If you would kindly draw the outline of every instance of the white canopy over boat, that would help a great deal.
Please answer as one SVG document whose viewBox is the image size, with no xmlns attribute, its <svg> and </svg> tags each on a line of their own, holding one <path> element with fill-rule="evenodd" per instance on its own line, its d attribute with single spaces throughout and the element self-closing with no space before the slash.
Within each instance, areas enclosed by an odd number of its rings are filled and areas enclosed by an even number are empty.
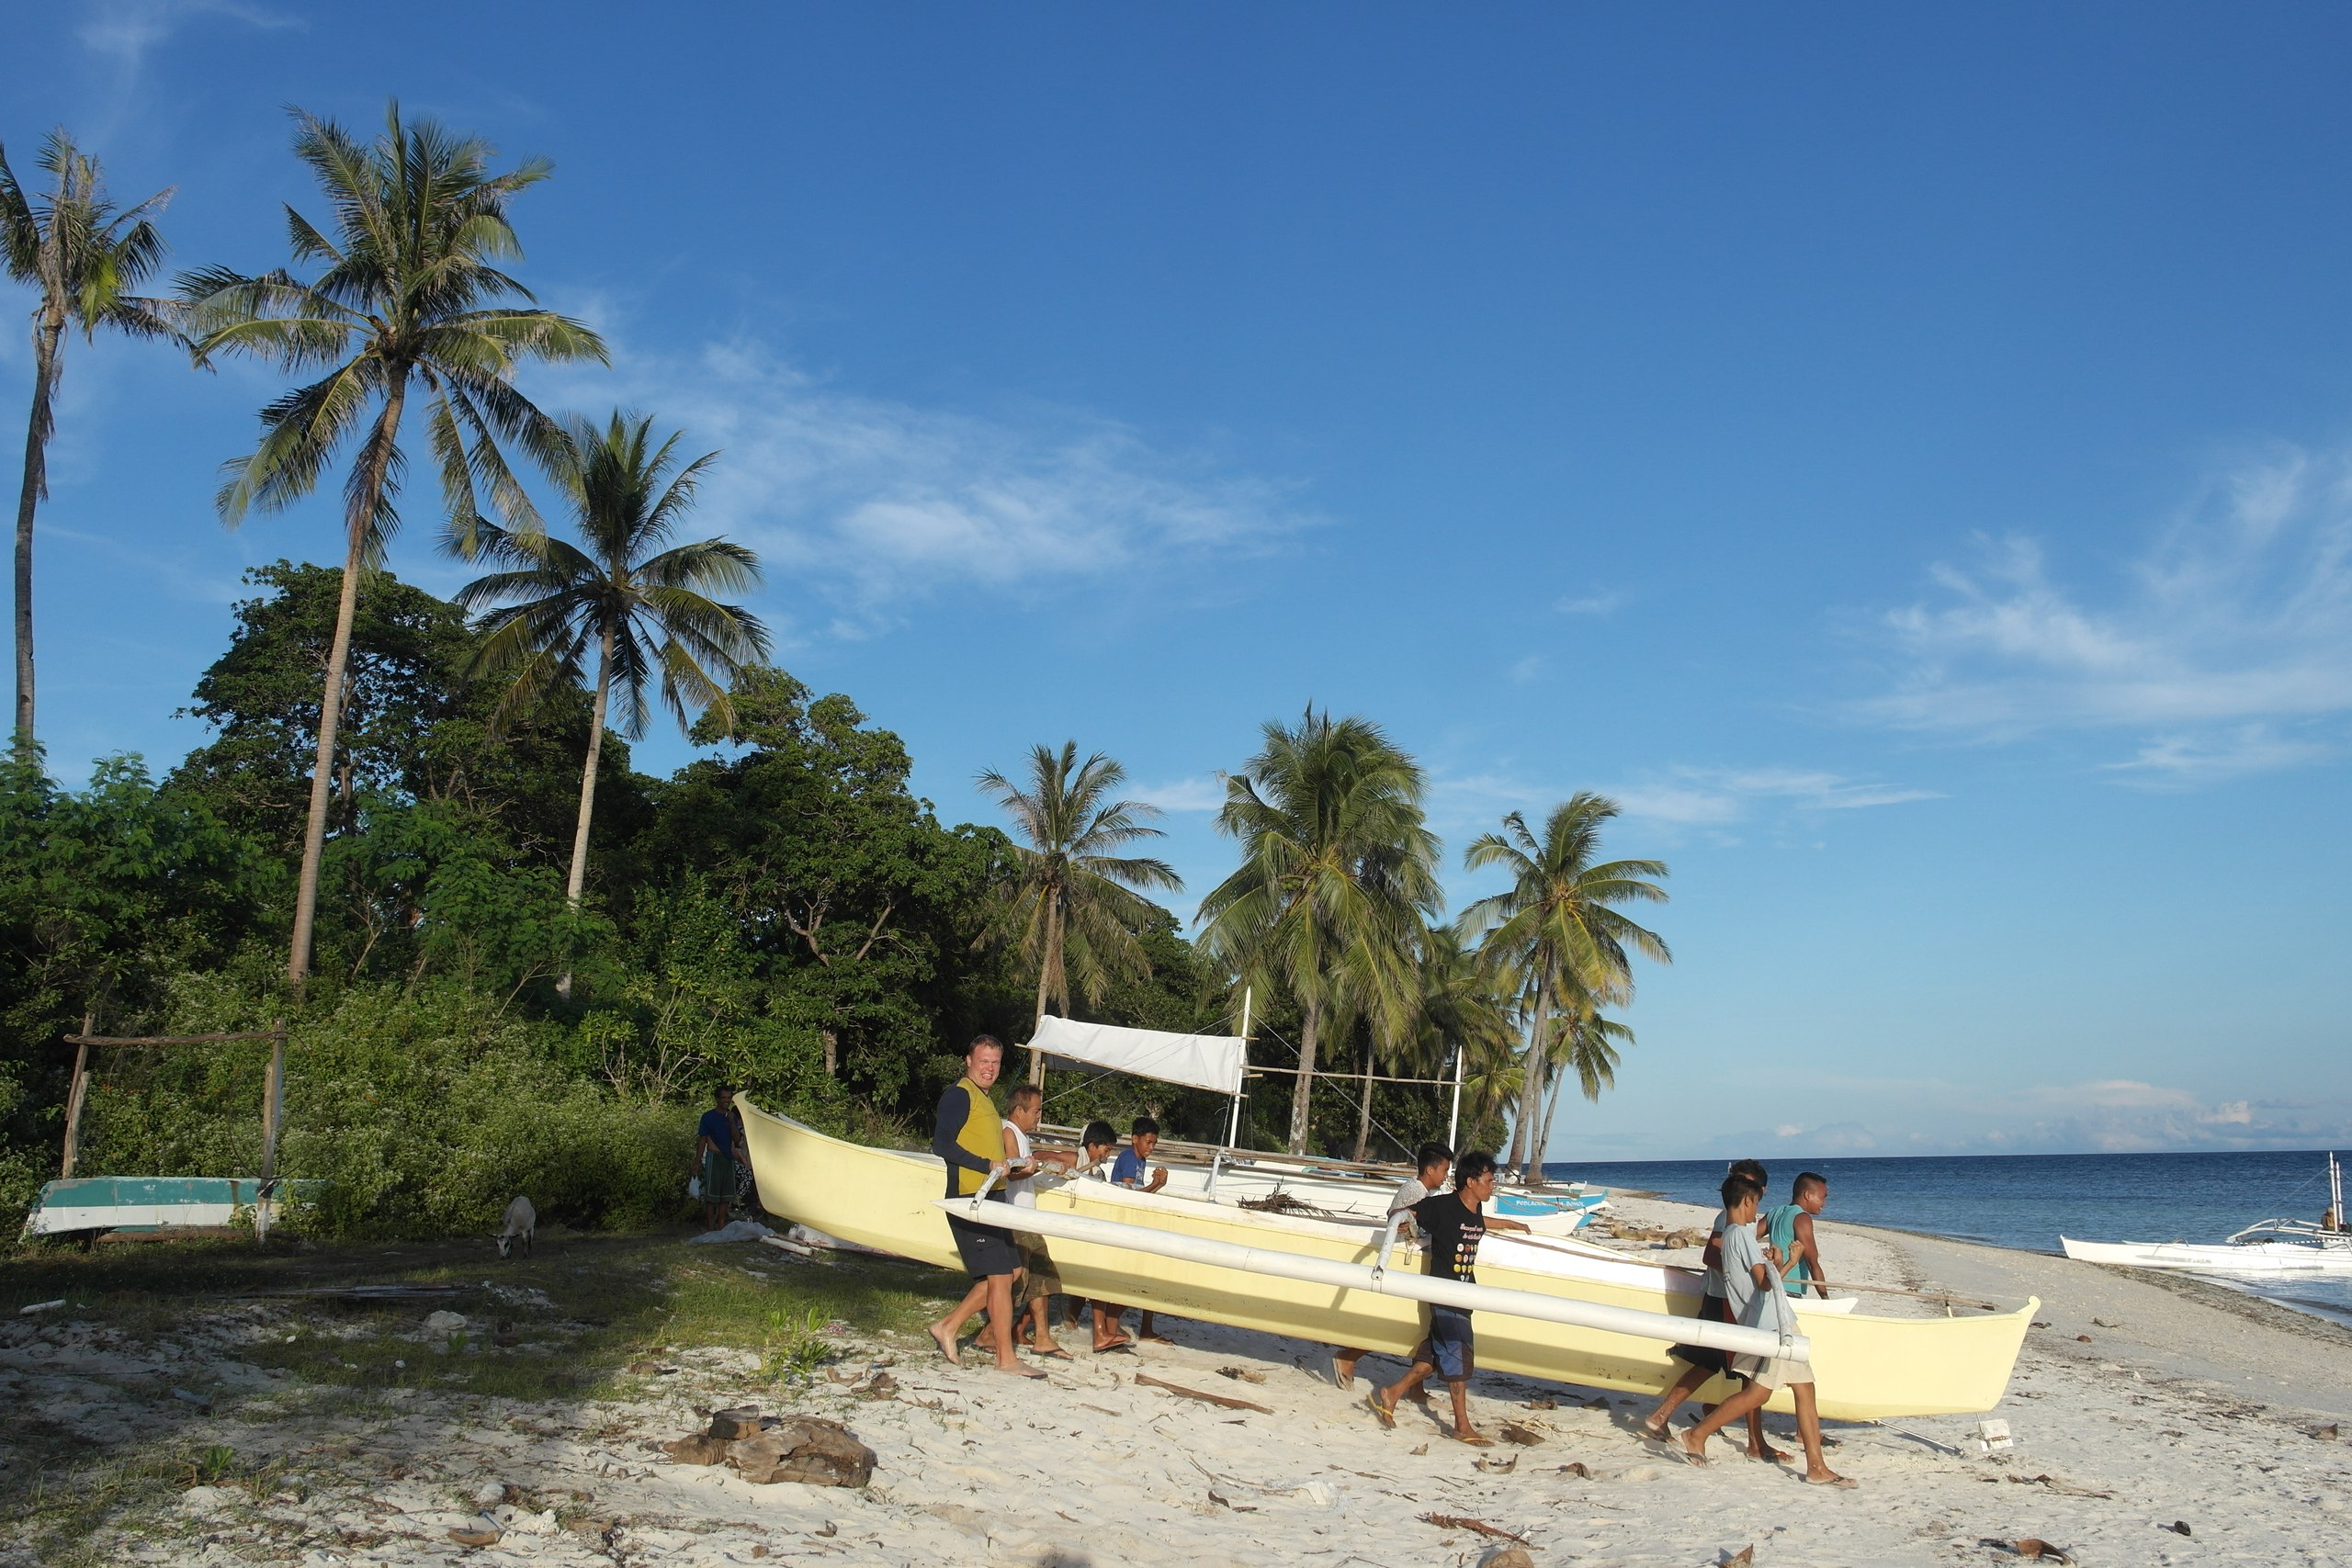
<svg viewBox="0 0 2352 1568">
<path fill-rule="evenodd" d="M 1242 1091 L 1247 1043 L 1241 1037 L 1188 1034 L 1083 1022 L 1049 1015 L 1042 1019 L 1029 1044 L 1046 1053 L 1054 1065 L 1096 1066 L 1233 1096 Z"/>
</svg>

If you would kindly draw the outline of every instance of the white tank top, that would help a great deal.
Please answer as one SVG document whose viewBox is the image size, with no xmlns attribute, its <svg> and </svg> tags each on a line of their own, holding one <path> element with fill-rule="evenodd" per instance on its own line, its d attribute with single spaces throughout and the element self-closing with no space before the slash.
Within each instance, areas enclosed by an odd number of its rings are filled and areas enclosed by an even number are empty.
<svg viewBox="0 0 2352 1568">
<path fill-rule="evenodd" d="M 1035 1207 L 1034 1192 L 1034 1175 L 1012 1179 L 1006 1184 L 1013 1205 L 1032 1208 Z M 1003 1122 L 1004 1128 L 1012 1134 L 1016 1144 L 1018 1161 L 1027 1161 L 1032 1153 L 1029 1139 L 1016 1124 L 1008 1120 Z"/>
</svg>

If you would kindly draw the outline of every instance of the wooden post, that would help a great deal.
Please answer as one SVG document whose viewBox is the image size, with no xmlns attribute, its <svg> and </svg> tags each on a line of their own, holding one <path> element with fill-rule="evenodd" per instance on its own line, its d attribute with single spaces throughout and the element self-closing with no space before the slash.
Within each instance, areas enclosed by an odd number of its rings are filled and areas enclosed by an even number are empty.
<svg viewBox="0 0 2352 1568">
<path fill-rule="evenodd" d="M 259 1180 L 265 1188 L 273 1180 L 277 1149 L 282 1121 L 285 1044 L 284 1026 L 280 1020 L 273 1031 L 270 1060 L 266 1073 L 263 1111 L 264 1137 Z"/>
<path fill-rule="evenodd" d="M 271 1207 L 276 1199 L 272 1190 L 277 1148 L 282 1120 L 285 1034 L 282 1019 L 274 1021 L 271 1042 L 271 1055 L 266 1075 L 265 1099 L 263 1110 L 264 1135 L 261 1166 L 254 1201 L 254 1227 L 257 1245 L 267 1242 Z"/>
<path fill-rule="evenodd" d="M 60 1180 L 72 1178 L 78 1153 L 78 1124 L 86 1093 L 89 1048 L 87 1039 L 94 1021 L 92 1015 L 85 1012 L 69 1088 Z"/>
</svg>

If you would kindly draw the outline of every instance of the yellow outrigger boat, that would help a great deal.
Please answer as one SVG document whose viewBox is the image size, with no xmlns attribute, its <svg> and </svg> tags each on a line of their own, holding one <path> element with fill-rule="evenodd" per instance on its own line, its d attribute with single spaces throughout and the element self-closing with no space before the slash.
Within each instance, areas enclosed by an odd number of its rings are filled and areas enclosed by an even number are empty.
<svg viewBox="0 0 2352 1568">
<path fill-rule="evenodd" d="M 1971 1316 L 1895 1317 L 1858 1312 L 1849 1302 L 1797 1306 L 1798 1329 L 1808 1339 L 1822 1416 L 1842 1421 L 1987 1411 L 2000 1401 L 2039 1299 L 2014 1310 Z M 1074 1294 L 1306 1340 L 1408 1356 L 1422 1336 L 1424 1313 L 1414 1300 L 1159 1256 L 1100 1241 L 1055 1239 L 1051 1251 L 1066 1288 Z M 931 1155 L 871 1148 L 829 1136 L 739 1097 L 759 1201 L 765 1211 L 854 1243 L 948 1269 L 961 1268 L 939 1201 L 945 1186 L 943 1163 Z M 1259 1212 L 1081 1179 L 1038 1190 L 1037 1209 L 1334 1262 L 1371 1266 L 1380 1254 L 1381 1226 Z M 1478 1318 L 1478 1360 L 1482 1369 L 1599 1388 L 1656 1393 L 1676 1374 L 1666 1340 L 1489 1312 Z M 1480 1285 L 1695 1320 L 1700 1300 L 1693 1274 L 1645 1263 L 1540 1253 L 1500 1234 L 1491 1235 L 1478 1264 Z M 1389 1267 L 1419 1271 L 1419 1250 L 1399 1246 Z M 1701 1397 L 1719 1401 L 1734 1385 L 1718 1380 Z M 1770 1407 L 1788 1409 L 1783 1390 Z"/>
</svg>

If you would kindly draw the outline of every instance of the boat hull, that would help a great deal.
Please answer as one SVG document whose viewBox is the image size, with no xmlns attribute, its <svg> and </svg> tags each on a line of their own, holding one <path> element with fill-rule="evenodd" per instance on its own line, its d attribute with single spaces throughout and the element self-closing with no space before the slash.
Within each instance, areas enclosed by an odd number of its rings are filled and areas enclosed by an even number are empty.
<svg viewBox="0 0 2352 1568">
<path fill-rule="evenodd" d="M 2352 1247 L 2330 1247 L 2283 1242 L 2212 1245 L 2177 1243 L 2098 1243 L 2061 1236 L 2062 1247 L 2071 1259 L 2105 1265 L 2237 1275 L 2285 1273 L 2352 1273 Z"/>
<path fill-rule="evenodd" d="M 100 1177 L 60 1179 L 46 1183 L 24 1224 L 24 1236 L 77 1234 L 97 1231 L 144 1232 L 229 1226 L 256 1213 L 267 1224 L 278 1220 L 283 1201 L 314 1194 L 321 1182 L 276 1182 L 264 1197 L 261 1183 L 252 1179 Z"/>
<path fill-rule="evenodd" d="M 1980 1317 L 1894 1318 L 1798 1306 L 1800 1330 L 1811 1337 L 1821 1414 L 1842 1420 L 1987 1411 L 1999 1402 L 2034 1307 L 2031 1302 L 2018 1311 Z M 1408 1357 L 1422 1337 L 1426 1314 L 1412 1301 L 1150 1256 L 1098 1243 L 1056 1241 L 1052 1256 L 1070 1293 L 1291 1337 Z M 945 1189 L 944 1168 L 934 1157 L 850 1145 L 766 1111 L 739 1096 L 761 1206 L 833 1235 L 948 1269 L 961 1269 L 937 1200 Z M 1265 1213 L 1083 1180 L 1039 1192 L 1039 1207 L 1252 1247 L 1362 1264 L 1377 1258 L 1377 1226 Z M 1653 1393 L 1679 1371 L 1663 1342 L 1484 1312 L 1477 1320 L 1477 1362 L 1486 1370 L 1590 1386 Z M 1480 1283 L 1692 1318 L 1701 1303 L 1696 1281 L 1686 1272 L 1630 1261 L 1547 1254 L 1540 1269 L 1531 1249 L 1496 1234 L 1480 1258 Z M 1390 1267 L 1419 1269 L 1419 1252 L 1400 1247 Z M 1701 1397 L 1725 1398 L 1735 1385 L 1717 1379 Z M 1772 1407 L 1788 1409 L 1785 1389 Z"/>
</svg>

